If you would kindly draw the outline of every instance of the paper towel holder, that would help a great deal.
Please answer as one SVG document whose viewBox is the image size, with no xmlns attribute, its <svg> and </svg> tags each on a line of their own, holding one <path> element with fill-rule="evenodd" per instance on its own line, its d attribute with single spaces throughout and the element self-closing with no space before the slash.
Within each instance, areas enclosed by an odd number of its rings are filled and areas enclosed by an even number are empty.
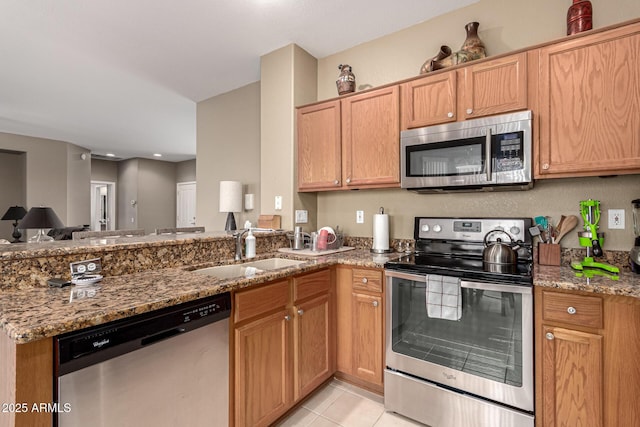
<svg viewBox="0 0 640 427">
<path fill-rule="evenodd" d="M 371 253 L 379 254 L 390 253 L 394 251 L 390 248 L 384 249 L 377 249 L 372 247 L 370 250 Z M 380 207 L 379 212 L 379 214 L 384 214 L 384 208 L 382 207 Z"/>
</svg>

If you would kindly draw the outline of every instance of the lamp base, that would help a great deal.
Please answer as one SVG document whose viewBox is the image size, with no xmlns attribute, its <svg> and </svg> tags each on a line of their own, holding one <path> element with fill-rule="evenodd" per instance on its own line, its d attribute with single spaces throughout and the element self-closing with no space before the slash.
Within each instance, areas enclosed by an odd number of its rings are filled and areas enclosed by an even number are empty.
<svg viewBox="0 0 640 427">
<path fill-rule="evenodd" d="M 28 242 L 31 243 L 40 243 L 52 241 L 54 240 L 53 237 L 49 236 L 45 233 L 44 229 L 39 229 L 37 234 L 31 237 Z"/>
<path fill-rule="evenodd" d="M 225 227 L 225 231 L 234 231 L 237 229 L 236 226 L 235 218 L 233 212 L 229 212 L 227 216 Z"/>
<path fill-rule="evenodd" d="M 21 243 L 22 241 L 20 239 L 22 235 L 22 234 L 17 227 L 18 223 L 18 221 L 16 221 L 13 225 L 14 229 L 12 235 L 13 239 L 12 243 Z"/>
</svg>

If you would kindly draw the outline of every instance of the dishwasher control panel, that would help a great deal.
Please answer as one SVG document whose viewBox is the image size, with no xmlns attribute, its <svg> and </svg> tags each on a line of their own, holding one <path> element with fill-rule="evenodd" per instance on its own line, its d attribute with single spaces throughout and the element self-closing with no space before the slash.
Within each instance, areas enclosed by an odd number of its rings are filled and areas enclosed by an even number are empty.
<svg viewBox="0 0 640 427">
<path fill-rule="evenodd" d="M 229 292 L 216 295 L 120 320 L 70 333 L 56 337 L 55 343 L 57 374 L 62 375 L 80 368 L 92 365 L 106 359 L 145 347 L 229 317 L 231 310 L 231 301 Z"/>
</svg>

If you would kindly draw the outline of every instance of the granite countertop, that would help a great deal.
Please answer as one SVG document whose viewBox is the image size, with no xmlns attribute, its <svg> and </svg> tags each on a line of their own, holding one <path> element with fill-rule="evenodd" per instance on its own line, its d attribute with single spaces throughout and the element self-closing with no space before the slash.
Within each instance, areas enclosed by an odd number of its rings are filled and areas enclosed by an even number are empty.
<svg viewBox="0 0 640 427">
<path fill-rule="evenodd" d="M 30 342 L 97 325 L 178 304 L 292 275 L 316 270 L 336 264 L 343 264 L 367 267 L 382 268 L 385 262 L 399 254 L 375 255 L 366 250 L 357 249 L 351 251 L 311 258 L 274 253 L 262 254 L 255 259 L 275 257 L 306 260 L 299 265 L 263 272 L 251 278 L 220 279 L 192 271 L 196 266 L 190 266 L 152 270 L 139 273 L 105 277 L 95 288 L 87 287 L 87 291 L 95 289 L 95 296 L 70 301 L 72 289 L 78 287 L 17 289 L 0 292 L 0 329 L 18 344 Z M 197 266 L 201 268 L 230 262 L 226 260 Z"/>
<path fill-rule="evenodd" d="M 575 270 L 570 267 L 564 267 L 535 265 L 534 270 L 534 286 L 548 287 L 558 289 L 583 291 L 603 294 L 635 297 L 640 299 L 640 274 L 624 271 L 618 274 L 618 281 L 602 275 L 599 275 L 600 271 L 580 272 Z M 594 274 L 591 278 L 589 273 Z"/>
</svg>

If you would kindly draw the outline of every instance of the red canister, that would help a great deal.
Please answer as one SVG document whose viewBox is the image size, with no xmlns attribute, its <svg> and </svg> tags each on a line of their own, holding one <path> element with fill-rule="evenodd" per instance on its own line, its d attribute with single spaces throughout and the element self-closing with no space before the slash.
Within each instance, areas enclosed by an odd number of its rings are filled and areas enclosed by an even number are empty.
<svg viewBox="0 0 640 427">
<path fill-rule="evenodd" d="M 318 242 L 318 250 L 327 250 L 328 240 L 328 231 L 323 229 L 319 231 Z"/>
</svg>

